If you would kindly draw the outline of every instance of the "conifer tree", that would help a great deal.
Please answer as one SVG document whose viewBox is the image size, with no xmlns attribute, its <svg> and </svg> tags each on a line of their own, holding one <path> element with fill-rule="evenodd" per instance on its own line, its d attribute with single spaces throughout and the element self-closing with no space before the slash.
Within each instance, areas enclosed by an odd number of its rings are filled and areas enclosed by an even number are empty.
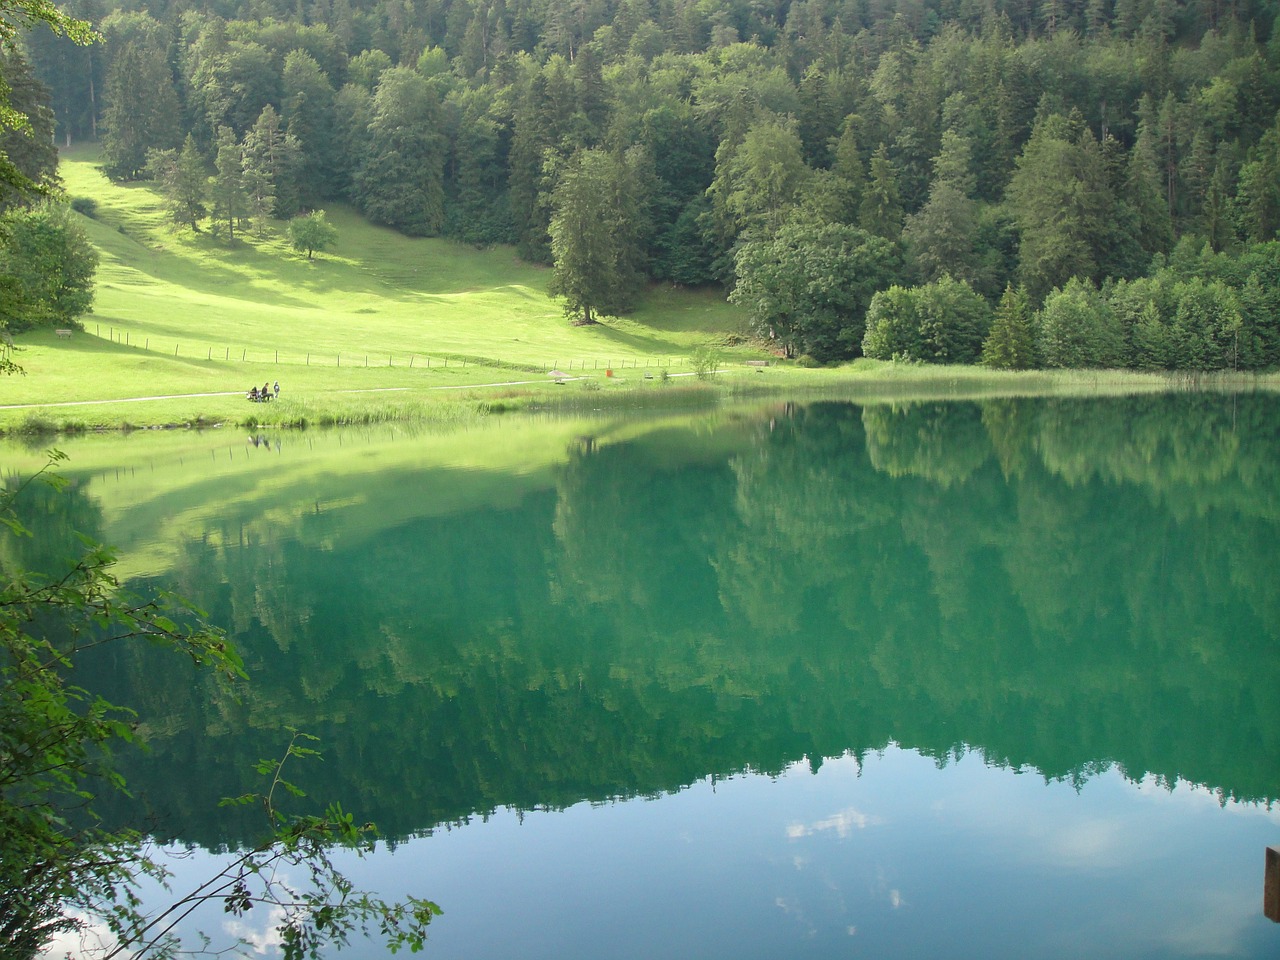
<svg viewBox="0 0 1280 960">
<path fill-rule="evenodd" d="M 1006 289 L 995 312 L 990 330 L 982 348 L 981 365 L 995 369 L 1028 369 L 1035 365 L 1034 339 L 1026 295 L 1009 285 Z"/>
<path fill-rule="evenodd" d="M 194 231 L 199 231 L 199 222 L 207 215 L 206 200 L 208 189 L 208 175 L 203 158 L 192 135 L 188 134 L 181 150 L 153 150 L 149 152 L 146 172 L 156 183 L 163 197 L 171 221 L 177 226 L 188 226 Z"/>
<path fill-rule="evenodd" d="M 179 106 L 171 74 L 162 51 L 142 46 L 137 42 L 128 41 L 116 55 L 109 72 L 105 96 L 107 105 L 103 120 L 102 145 L 105 171 L 110 177 L 121 180 L 135 180 L 141 176 L 146 165 L 148 150 L 176 147 L 179 140 Z"/>
<path fill-rule="evenodd" d="M 299 207 L 296 188 L 302 147 L 296 137 L 281 130 L 280 117 L 269 103 L 251 129 L 246 134 L 242 145 L 243 167 L 246 191 L 249 199 L 250 215 L 260 231 L 267 219 L 273 217 L 287 219 L 295 213 Z"/>
<path fill-rule="evenodd" d="M 899 194 L 896 172 L 890 158 L 887 146 L 882 142 L 871 159 L 867 182 L 860 208 L 860 225 L 867 231 L 892 240 L 899 237 L 902 227 L 903 210 Z"/>
<path fill-rule="evenodd" d="M 247 218 L 249 212 L 248 197 L 244 181 L 242 149 L 230 127 L 219 127 L 215 165 L 215 172 L 209 181 L 209 192 L 211 215 L 215 230 L 225 225 L 227 241 L 234 244 L 236 227 Z"/>
</svg>

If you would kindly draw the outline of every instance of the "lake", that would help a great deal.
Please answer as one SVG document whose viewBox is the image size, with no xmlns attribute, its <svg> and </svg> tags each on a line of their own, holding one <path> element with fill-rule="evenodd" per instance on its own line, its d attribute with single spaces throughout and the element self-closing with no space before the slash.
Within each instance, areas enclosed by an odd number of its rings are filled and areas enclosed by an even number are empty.
<svg viewBox="0 0 1280 960">
<path fill-rule="evenodd" d="M 119 647 L 91 664 L 93 686 L 138 709 L 150 751 L 122 758 L 136 801 L 105 800 L 103 815 L 197 852 L 177 869 L 198 878 L 218 852 L 259 838 L 258 812 L 216 803 L 259 788 L 254 762 L 283 753 L 291 726 L 317 736 L 325 759 L 292 770 L 312 799 L 340 801 L 392 841 L 370 859 L 344 862 L 355 879 L 389 897 L 412 892 L 441 904 L 425 955 L 439 958 L 824 957 L 1280 957 L 1280 926 L 1262 916 L 1264 850 L 1280 837 L 1280 397 L 1186 392 L 1144 397 L 876 404 L 780 403 L 672 416 L 496 417 L 462 429 L 397 427 L 252 435 L 236 428 L 65 439 L 64 493 L 33 490 L 21 513 L 38 536 L 7 550 L 29 568 L 57 569 L 79 531 L 120 548 L 120 577 L 136 589 L 174 588 L 230 632 L 249 665 L 250 685 L 232 697 L 175 657 Z M 9 444 L 0 454 L 9 484 L 41 464 L 40 450 Z M 381 957 L 378 944 L 358 944 L 341 956 Z M 237 932 L 262 941 L 263 916 Z M 219 934 L 221 912 L 201 920 Z"/>
</svg>

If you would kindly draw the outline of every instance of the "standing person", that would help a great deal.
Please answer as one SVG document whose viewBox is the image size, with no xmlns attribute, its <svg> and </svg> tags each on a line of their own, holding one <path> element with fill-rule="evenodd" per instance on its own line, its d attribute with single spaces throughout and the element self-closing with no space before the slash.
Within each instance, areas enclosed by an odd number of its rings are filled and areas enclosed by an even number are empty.
<svg viewBox="0 0 1280 960">
<path fill-rule="evenodd" d="M 280 385 L 278 380 L 276 380 L 273 385 L 274 397 L 278 399 L 280 391 Z"/>
</svg>

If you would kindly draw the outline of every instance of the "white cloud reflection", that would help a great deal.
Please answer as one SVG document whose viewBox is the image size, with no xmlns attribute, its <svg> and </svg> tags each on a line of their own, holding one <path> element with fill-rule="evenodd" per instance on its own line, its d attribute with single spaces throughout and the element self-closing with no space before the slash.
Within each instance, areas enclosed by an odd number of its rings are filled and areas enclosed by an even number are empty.
<svg viewBox="0 0 1280 960">
<path fill-rule="evenodd" d="M 794 822 L 786 827 L 786 835 L 788 839 L 795 840 L 816 835 L 821 833 L 834 832 L 841 839 L 847 838 L 855 831 L 884 823 L 880 818 L 863 813 L 850 806 L 830 816 L 810 823 Z"/>
<path fill-rule="evenodd" d="M 75 930 L 61 932 L 48 941 L 37 956 L 42 960 L 70 960 L 77 957 L 103 955 L 118 947 L 118 940 L 104 923 L 93 920 L 77 911 L 71 913 L 71 917 L 83 925 Z M 118 954 L 125 960 L 129 960 L 134 954 L 127 949 Z"/>
<path fill-rule="evenodd" d="M 224 921 L 223 928 L 225 933 L 241 941 L 252 949 L 255 954 L 264 955 L 279 948 L 283 942 L 278 928 L 285 917 L 285 910 L 277 906 L 270 909 L 260 929 L 240 921 Z"/>
</svg>

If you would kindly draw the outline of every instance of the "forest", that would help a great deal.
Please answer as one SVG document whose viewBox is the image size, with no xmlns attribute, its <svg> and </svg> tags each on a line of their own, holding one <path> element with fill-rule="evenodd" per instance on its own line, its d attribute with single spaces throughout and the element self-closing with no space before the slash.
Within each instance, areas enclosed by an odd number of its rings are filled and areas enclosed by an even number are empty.
<svg viewBox="0 0 1280 960">
<path fill-rule="evenodd" d="M 4 62 L 12 100 L 46 136 L 2 146 L 28 169 L 53 168 L 57 146 L 97 140 L 106 172 L 118 181 L 154 180 L 176 229 L 208 229 L 227 241 L 341 202 L 406 235 L 447 237 L 476 247 L 512 243 L 522 258 L 552 266 L 549 288 L 578 323 L 626 312 L 648 284 L 721 285 L 780 355 L 821 363 L 856 357 L 1026 367 L 1261 370 L 1280 363 L 1280 48 L 1276 0 L 496 0 L 124 0 L 72 0 L 64 11 L 93 24 L 102 40 L 85 46 L 36 28 Z"/>
</svg>

